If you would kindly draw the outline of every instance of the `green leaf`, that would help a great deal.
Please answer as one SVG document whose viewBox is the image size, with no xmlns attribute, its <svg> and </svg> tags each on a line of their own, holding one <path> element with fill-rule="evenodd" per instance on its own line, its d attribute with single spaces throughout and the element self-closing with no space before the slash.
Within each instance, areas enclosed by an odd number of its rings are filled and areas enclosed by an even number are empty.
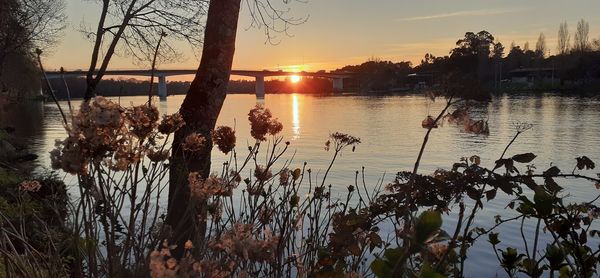
<svg viewBox="0 0 600 278">
<path fill-rule="evenodd" d="M 559 278 L 569 278 L 574 277 L 571 274 L 570 270 L 568 266 L 564 266 L 560 269 L 559 274 Z"/>
<path fill-rule="evenodd" d="M 415 232 L 416 233 L 415 237 L 418 243 L 422 244 L 441 228 L 442 220 L 441 213 L 431 210 L 427 210 L 429 211 L 425 211 L 418 217 L 416 225 Z"/>
<path fill-rule="evenodd" d="M 559 174 L 560 174 L 560 169 L 558 167 L 554 166 L 544 172 L 543 175 L 548 177 L 549 176 L 555 176 Z"/>
<path fill-rule="evenodd" d="M 532 190 L 536 190 L 534 189 L 538 187 L 538 186 L 532 177 L 526 176 L 522 176 L 520 182 L 524 184 L 529 188 Z"/>
<path fill-rule="evenodd" d="M 371 263 L 370 267 L 373 273 L 377 277 L 383 278 L 384 277 L 392 277 L 392 273 L 395 266 L 401 258 L 403 253 L 400 248 L 389 248 L 386 249 L 382 258 L 377 258 Z"/>
<path fill-rule="evenodd" d="M 496 196 L 497 190 L 495 189 L 491 189 L 493 190 L 489 190 L 485 192 L 487 201 L 493 200 Z"/>
<path fill-rule="evenodd" d="M 548 260 L 551 270 L 559 270 L 563 265 L 563 261 L 565 260 L 565 256 L 561 248 L 555 245 L 547 245 L 546 252 L 546 259 Z"/>
<path fill-rule="evenodd" d="M 298 179 L 300 177 L 301 171 L 299 168 L 296 168 L 292 173 L 292 177 L 294 181 Z"/>
<path fill-rule="evenodd" d="M 402 257 L 403 251 L 399 248 L 387 248 L 384 253 L 384 257 L 389 261 L 394 263 L 395 266 L 395 263 Z"/>
<path fill-rule="evenodd" d="M 420 278 L 444 278 L 445 276 L 435 271 L 429 264 L 425 264 L 422 268 L 421 271 Z"/>
<path fill-rule="evenodd" d="M 595 163 L 590 159 L 586 156 L 581 156 L 583 157 L 578 157 L 576 158 L 577 162 L 577 168 L 580 170 L 586 169 L 587 170 L 594 169 L 595 167 Z"/>
<path fill-rule="evenodd" d="M 536 155 L 532 153 L 525 153 L 523 154 L 518 154 L 513 156 L 512 159 L 513 160 L 520 163 L 529 163 L 535 159 L 536 157 Z"/>
<path fill-rule="evenodd" d="M 495 246 L 496 245 L 500 243 L 501 242 L 498 237 L 499 234 L 497 233 L 490 233 L 488 236 L 489 239 L 488 240 L 491 244 Z"/>
<path fill-rule="evenodd" d="M 370 267 L 374 275 L 381 278 L 383 277 L 387 277 L 391 276 L 391 269 L 383 259 L 379 258 L 377 258 L 371 263 Z"/>
<path fill-rule="evenodd" d="M 563 188 L 556 183 L 553 178 L 548 177 L 546 178 L 545 179 L 545 185 L 546 189 L 554 194 L 562 190 Z"/>
<path fill-rule="evenodd" d="M 474 200 L 480 200 L 481 198 L 481 196 L 480 191 L 472 187 L 468 187 L 466 190 L 467 196 Z"/>
<path fill-rule="evenodd" d="M 543 188 L 539 187 L 535 189 L 534 200 L 535 205 L 534 206 L 537 212 L 542 216 L 547 216 L 551 214 L 552 213 L 553 205 L 553 197 L 547 193 L 546 192 Z"/>
</svg>

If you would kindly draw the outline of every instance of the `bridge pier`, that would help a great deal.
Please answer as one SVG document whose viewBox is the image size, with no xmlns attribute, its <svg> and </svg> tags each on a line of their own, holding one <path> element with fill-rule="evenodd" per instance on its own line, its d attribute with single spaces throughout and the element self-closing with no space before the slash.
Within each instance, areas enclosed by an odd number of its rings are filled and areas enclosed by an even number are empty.
<svg viewBox="0 0 600 278">
<path fill-rule="evenodd" d="M 265 96 L 265 85 L 264 76 L 256 76 L 255 79 L 255 93 L 257 98 L 264 98 Z"/>
<path fill-rule="evenodd" d="M 333 81 L 333 91 L 335 92 L 339 92 L 343 90 L 344 88 L 343 82 L 343 78 L 334 78 Z"/>
<path fill-rule="evenodd" d="M 158 77 L 159 81 L 158 86 L 158 92 L 159 98 L 162 102 L 163 101 L 167 99 L 167 89 L 166 76 L 162 75 L 159 75 Z"/>
</svg>

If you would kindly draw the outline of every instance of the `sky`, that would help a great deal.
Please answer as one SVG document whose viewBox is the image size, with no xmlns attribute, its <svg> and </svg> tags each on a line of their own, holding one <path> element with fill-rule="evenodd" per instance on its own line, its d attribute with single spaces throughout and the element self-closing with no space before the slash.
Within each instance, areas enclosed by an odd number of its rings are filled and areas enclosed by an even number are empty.
<svg viewBox="0 0 600 278">
<path fill-rule="evenodd" d="M 596 15 L 600 9 L 600 0 L 418 0 L 291 0 L 285 5 L 282 0 L 271 0 L 273 4 L 290 9 L 289 16 L 297 18 L 308 18 L 306 22 L 298 26 L 292 26 L 287 34 L 278 34 L 274 45 L 267 42 L 263 30 L 250 27 L 251 18 L 246 8 L 241 8 L 234 65 L 234 69 L 304 70 L 308 71 L 331 70 L 347 65 L 359 64 L 372 58 L 395 61 L 410 61 L 417 65 L 426 52 L 439 56 L 447 55 L 457 40 L 464 36 L 465 32 L 487 30 L 507 47 L 514 41 L 518 46 L 529 42 L 533 48 L 540 32 L 544 32 L 550 52 L 555 53 L 558 25 L 566 20 L 573 35 L 578 20 L 583 18 L 590 23 L 590 38 L 600 38 L 600 18 Z M 67 27 L 59 44 L 54 47 L 46 57 L 47 68 L 56 69 L 62 66 L 68 70 L 85 69 L 89 63 L 92 45 L 79 31 L 82 25 L 95 26 L 100 8 L 96 1 L 84 0 L 66 0 Z M 181 44 L 178 50 L 183 53 L 183 60 L 173 63 L 163 63 L 158 67 L 164 69 L 197 68 L 199 59 L 187 45 Z M 129 57 L 115 57 L 109 67 L 113 69 L 136 69 L 143 68 Z"/>
</svg>

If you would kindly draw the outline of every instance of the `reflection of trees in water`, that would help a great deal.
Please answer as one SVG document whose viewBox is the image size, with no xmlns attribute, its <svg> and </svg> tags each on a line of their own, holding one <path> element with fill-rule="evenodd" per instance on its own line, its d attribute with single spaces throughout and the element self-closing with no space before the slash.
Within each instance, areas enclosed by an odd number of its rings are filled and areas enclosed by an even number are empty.
<svg viewBox="0 0 600 278">
<path fill-rule="evenodd" d="M 21 103 L 4 103 L 0 108 L 0 127 L 11 127 L 15 129 L 14 134 L 18 139 L 22 139 L 21 143 L 26 144 L 37 138 L 41 138 L 43 136 L 44 114 L 44 103 L 40 101 L 26 101 Z M 60 121 L 60 118 L 54 117 L 54 120 Z"/>
</svg>

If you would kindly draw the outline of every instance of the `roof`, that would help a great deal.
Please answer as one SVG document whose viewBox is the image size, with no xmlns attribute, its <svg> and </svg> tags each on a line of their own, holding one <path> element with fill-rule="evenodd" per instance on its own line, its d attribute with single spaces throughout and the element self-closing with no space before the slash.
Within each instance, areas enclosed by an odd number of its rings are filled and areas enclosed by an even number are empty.
<svg viewBox="0 0 600 278">
<path fill-rule="evenodd" d="M 533 72 L 548 71 L 552 71 L 555 69 L 551 68 L 519 68 L 521 69 L 516 69 L 509 72 L 510 73 L 526 73 Z"/>
</svg>

